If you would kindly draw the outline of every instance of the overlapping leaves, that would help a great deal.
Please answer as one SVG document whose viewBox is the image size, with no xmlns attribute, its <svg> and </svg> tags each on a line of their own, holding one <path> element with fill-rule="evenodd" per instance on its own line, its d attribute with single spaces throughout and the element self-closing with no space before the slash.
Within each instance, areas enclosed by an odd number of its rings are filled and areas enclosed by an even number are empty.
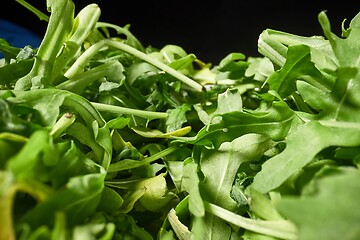
<svg viewBox="0 0 360 240">
<path fill-rule="evenodd" d="M 328 19 L 324 13 L 319 15 L 319 19 L 325 34 L 330 40 L 331 45 L 339 65 L 335 71 L 331 73 L 337 80 L 330 91 L 320 89 L 308 82 L 298 81 L 298 92 L 305 102 L 317 112 L 311 114 L 309 113 L 304 115 L 304 124 L 288 135 L 286 150 L 265 163 L 261 172 L 255 177 L 253 186 L 263 192 L 267 192 L 279 186 L 289 177 L 294 174 L 314 159 L 315 155 L 324 149 L 331 146 L 341 146 L 345 147 L 358 146 L 360 142 L 355 136 L 357 136 L 359 119 L 358 110 L 360 106 L 360 100 L 357 93 L 360 89 L 360 77 L 358 69 L 359 56 L 344 56 L 343 51 L 354 51 L 359 53 L 360 49 L 360 45 L 354 42 L 354 38 L 359 39 L 359 28 L 353 28 L 346 39 L 340 39 L 336 37 L 330 32 Z M 298 146 L 303 146 L 302 154 L 298 153 Z M 300 142 L 308 143 L 306 145 Z M 356 18 L 352 21 L 356 22 Z M 279 170 L 277 172 L 274 167 Z"/>
<path fill-rule="evenodd" d="M 70 0 L 47 1 L 51 15 L 47 32 L 39 49 L 13 48 L 2 40 L 0 48 L 6 56 L 0 70 L 0 147 L 6 151 L 0 151 L 0 217 L 5 220 L 0 225 L 0 239 L 14 239 L 16 235 L 23 239 L 155 239 L 310 239 L 331 238 L 356 239 L 359 235 L 356 223 L 359 215 L 356 210 L 359 174 L 360 118 L 360 98 L 357 93 L 360 89 L 360 13 L 353 19 L 341 38 L 332 33 L 329 21 L 323 11 L 318 15 L 325 37 L 303 37 L 268 29 L 260 35 L 258 47 L 264 58 L 248 58 L 240 53 L 230 53 L 217 65 L 205 64 L 179 46 L 167 45 L 160 49 L 143 46 L 129 30 L 129 25 L 122 27 L 98 21 L 100 10 L 96 4 L 88 5 L 74 17 L 74 4 Z M 315 227 L 321 222 L 321 231 Z M 340 231 L 331 233 L 338 226 Z"/>
</svg>

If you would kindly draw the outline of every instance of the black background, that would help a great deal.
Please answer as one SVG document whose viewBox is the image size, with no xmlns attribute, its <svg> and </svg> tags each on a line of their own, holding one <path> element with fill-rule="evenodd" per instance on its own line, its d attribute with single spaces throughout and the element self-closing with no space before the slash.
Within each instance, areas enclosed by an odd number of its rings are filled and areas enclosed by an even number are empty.
<svg viewBox="0 0 360 240">
<path fill-rule="evenodd" d="M 334 0 L 292 1 L 243 1 L 239 0 L 211 1 L 134 1 L 74 0 L 77 13 L 86 5 L 92 3 L 97 3 L 102 11 L 100 21 L 108 22 L 122 26 L 126 24 L 131 24 L 130 31 L 145 45 L 150 45 L 160 48 L 167 44 L 175 44 L 181 46 L 189 53 L 194 53 L 197 57 L 205 62 L 217 63 L 230 52 L 241 52 L 249 56 L 259 56 L 257 49 L 257 40 L 260 33 L 267 28 L 274 29 L 304 36 L 323 35 L 317 16 L 322 10 L 326 10 L 334 33 L 339 35 L 341 31 L 341 24 L 344 19 L 348 19 L 347 24 L 360 10 L 360 5 L 357 0 L 349 2 Z M 46 29 L 46 22 L 41 21 L 33 14 L 19 4 L 14 0 L 5 0 L 0 4 L 2 18 L 27 28 L 42 37 Z M 28 0 L 28 2 L 46 12 L 46 1 Z"/>
</svg>

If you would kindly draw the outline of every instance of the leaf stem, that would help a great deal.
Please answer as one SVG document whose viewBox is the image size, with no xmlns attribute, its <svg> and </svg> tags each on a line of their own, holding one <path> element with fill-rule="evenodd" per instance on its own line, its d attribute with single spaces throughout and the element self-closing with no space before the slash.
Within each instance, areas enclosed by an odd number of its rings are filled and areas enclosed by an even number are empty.
<svg viewBox="0 0 360 240">
<path fill-rule="evenodd" d="M 179 149 L 177 146 L 171 146 L 161 151 L 143 159 L 142 160 L 124 159 L 118 162 L 110 164 L 110 165 L 107 171 L 110 172 L 115 172 L 132 169 L 138 167 L 145 165 L 162 158 L 170 154 Z"/>
<path fill-rule="evenodd" d="M 173 209 L 171 209 L 168 214 L 168 220 L 177 237 L 180 239 L 178 240 L 189 240 L 193 238 L 192 234 L 186 226 L 182 223 L 181 222 L 176 214 L 176 211 Z"/>
<path fill-rule="evenodd" d="M 24 0 L 16 0 L 16 2 L 17 2 L 27 9 L 33 13 L 41 20 L 43 20 L 47 22 L 49 21 L 49 16 L 39 10 L 35 7 L 30 4 Z"/>
<path fill-rule="evenodd" d="M 92 45 L 84 52 L 81 55 L 69 69 L 68 69 L 64 75 L 66 78 L 70 79 L 79 74 L 83 72 L 85 67 L 93 56 L 97 53 L 104 47 L 105 43 L 104 41 L 100 41 Z"/>
<path fill-rule="evenodd" d="M 260 34 L 258 41 L 258 49 L 261 54 L 268 58 L 277 65 L 281 67 L 284 65 L 286 59 L 286 55 L 287 49 L 284 45 L 277 41 L 273 39 L 273 38 L 269 33 L 267 29 Z"/>
<path fill-rule="evenodd" d="M 154 112 L 136 109 L 127 108 L 123 107 L 105 104 L 93 102 L 90 103 L 99 111 L 102 112 L 109 112 L 122 115 L 122 114 L 126 114 L 131 115 L 142 117 L 150 120 L 155 119 L 163 118 L 167 118 L 168 114 L 164 112 Z"/>
<path fill-rule="evenodd" d="M 245 229 L 262 234 L 263 234 L 283 239 L 287 239 L 291 240 L 293 239 L 297 239 L 296 229 L 294 225 L 290 222 L 285 220 L 267 221 L 261 220 L 256 220 L 243 217 L 223 208 L 205 201 L 204 200 L 204 204 L 206 211 L 230 223 Z"/>
<path fill-rule="evenodd" d="M 71 124 L 73 124 L 76 118 L 76 116 L 69 113 L 64 113 L 60 118 L 53 126 L 49 134 L 53 136 L 54 139 L 58 138 Z"/>
<path fill-rule="evenodd" d="M 14 87 L 15 90 L 28 90 L 33 87 L 38 88 L 42 85 L 46 87 L 50 84 L 52 77 L 54 64 L 57 56 L 63 45 L 64 41 L 68 38 L 73 26 L 73 16 L 75 9 L 74 3 L 72 1 L 64 0 L 59 0 L 57 1 L 48 1 L 48 8 L 51 8 L 51 13 L 56 13 L 50 15 L 48 26 L 42 41 L 38 49 L 33 66 L 30 72 L 17 81 Z M 35 78 L 38 82 L 34 81 Z"/>
<path fill-rule="evenodd" d="M 119 49 L 135 56 L 155 66 L 173 76 L 194 89 L 199 92 L 203 91 L 203 86 L 195 81 L 186 76 L 167 65 L 157 60 L 150 57 L 146 54 L 126 44 L 117 41 L 111 40 L 105 40 L 107 45 Z"/>
</svg>

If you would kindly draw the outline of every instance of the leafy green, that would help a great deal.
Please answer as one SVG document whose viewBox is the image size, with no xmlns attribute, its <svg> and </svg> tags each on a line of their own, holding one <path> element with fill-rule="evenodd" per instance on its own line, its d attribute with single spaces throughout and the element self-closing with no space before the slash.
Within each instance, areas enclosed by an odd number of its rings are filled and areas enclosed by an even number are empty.
<svg viewBox="0 0 360 240">
<path fill-rule="evenodd" d="M 299 227 L 299 239 L 356 239 L 359 235 L 359 228 L 356 226 L 360 216 L 357 207 L 357 202 L 359 191 L 359 171 L 347 169 L 343 169 L 343 172 L 336 174 L 331 174 L 315 178 L 312 183 L 314 189 L 312 193 L 306 194 L 301 197 L 286 197 L 281 200 L 278 207 L 280 211 L 284 216 L 292 219 Z"/>
<path fill-rule="evenodd" d="M 225 142 L 216 150 L 203 150 L 201 154 L 200 163 L 200 167 L 201 171 L 204 176 L 204 180 L 200 184 L 200 192 L 204 199 L 205 200 L 231 211 L 236 211 L 236 204 L 230 195 L 231 190 L 237 171 L 241 164 L 247 161 L 253 161 L 258 160 L 263 153 L 271 147 L 272 141 L 267 137 L 263 135 L 251 134 L 247 134 L 230 142 Z M 224 232 L 231 233 L 230 226 L 225 225 L 214 216 L 208 216 L 205 220 L 206 228 L 205 230 L 206 238 L 212 239 L 214 238 L 218 239 Z M 189 201 L 192 200 L 190 196 Z"/>
<path fill-rule="evenodd" d="M 360 98 L 357 94 L 360 90 L 360 13 L 351 20 L 348 28 L 343 21 L 341 38 L 334 34 L 324 11 L 317 16 L 325 36 L 305 37 L 266 28 L 259 36 L 258 46 L 261 57 L 248 57 L 239 52 L 229 53 L 218 64 L 204 63 L 194 53 L 188 53 L 180 46 L 169 44 L 158 49 L 144 45 L 130 32 L 130 25 L 120 26 L 100 21 L 100 6 L 89 4 L 79 11 L 71 0 L 47 1 L 50 18 L 23 0 L 17 1 L 44 20 L 48 21 L 48 27 L 39 49 L 11 47 L 5 40 L 0 39 L 0 50 L 5 56 L 0 62 L 0 239 L 155 239 L 358 239 L 360 235 L 358 224 L 360 213 L 356 210 L 359 196 L 360 137 Z"/>
<path fill-rule="evenodd" d="M 339 66 L 338 70 L 334 73 L 337 79 L 332 91 L 324 93 L 319 90 L 315 90 L 314 86 L 310 86 L 304 83 L 300 84 L 299 92 L 303 95 L 305 103 L 309 99 L 309 105 L 320 110 L 315 119 L 304 124 L 288 135 L 287 146 L 284 151 L 264 164 L 261 172 L 254 178 L 254 187 L 263 192 L 267 192 L 277 187 L 292 175 L 298 171 L 311 161 L 322 150 L 331 146 L 340 146 L 347 147 L 356 146 L 360 143 L 354 132 L 358 131 L 358 114 L 355 112 L 360 102 L 353 91 L 357 91 L 358 87 L 358 80 L 360 76 L 356 71 L 343 72 L 343 67 Z M 319 17 L 326 35 L 332 35 L 329 32 L 327 18 L 322 13 Z M 324 97 L 317 100 L 308 98 L 308 94 L 315 92 L 319 93 Z M 307 142 L 309 145 L 302 145 L 303 149 L 302 154 L 297 154 L 298 147 L 302 142 Z M 339 55 L 338 57 L 340 65 L 345 56 Z M 335 40 L 331 40 L 332 45 L 335 49 Z M 350 50 L 354 48 L 351 46 L 344 44 Z M 352 40 L 347 40 L 340 39 L 341 43 Z M 315 91 L 306 92 L 307 89 L 314 89 Z M 279 172 L 274 171 L 275 165 Z M 346 59 L 343 64 L 349 64 Z M 262 177 L 266 175 L 266 180 Z M 279 168 L 281 162 L 283 165 Z M 354 61 L 358 61 L 357 57 Z M 336 49 L 334 51 L 336 55 Z"/>
</svg>

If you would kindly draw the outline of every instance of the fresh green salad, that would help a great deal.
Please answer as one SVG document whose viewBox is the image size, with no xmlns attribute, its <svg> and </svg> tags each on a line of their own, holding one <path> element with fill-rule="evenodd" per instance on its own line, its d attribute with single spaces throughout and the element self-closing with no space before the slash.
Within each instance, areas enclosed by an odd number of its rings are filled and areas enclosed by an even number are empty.
<svg viewBox="0 0 360 240">
<path fill-rule="evenodd" d="M 248 57 L 238 52 L 230 53 L 217 64 L 203 62 L 200 57 L 179 46 L 169 44 L 159 49 L 144 45 L 132 34 L 128 25 L 122 27 L 114 24 L 100 21 L 101 10 L 97 4 L 91 4 L 78 11 L 71 0 L 46 0 L 49 16 L 36 9 L 23 0 L 16 0 L 49 24 L 40 46 L 35 49 L 29 46 L 17 49 L 0 38 L 0 51 L 5 55 L 0 64 L 0 240 L 28 239 L 75 240 L 82 239 L 169 240 L 173 239 L 270 240 L 276 239 L 303 240 L 360 240 L 360 14 L 342 24 L 341 37 L 334 34 L 325 12 L 320 12 L 318 18 L 324 36 L 305 37 L 266 28 L 259 37 L 258 50 L 262 57 Z"/>
</svg>

